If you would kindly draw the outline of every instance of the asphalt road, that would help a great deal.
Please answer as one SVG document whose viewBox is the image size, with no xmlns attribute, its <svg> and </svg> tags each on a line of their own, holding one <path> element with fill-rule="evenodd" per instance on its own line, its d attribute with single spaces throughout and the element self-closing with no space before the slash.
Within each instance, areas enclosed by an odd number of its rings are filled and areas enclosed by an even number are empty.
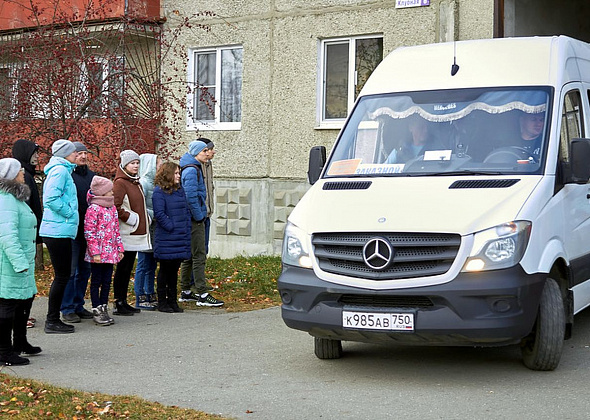
<svg viewBox="0 0 590 420">
<path fill-rule="evenodd" d="M 146 312 L 130 317 L 115 317 L 117 324 L 100 328 L 88 320 L 76 325 L 76 333 L 67 335 L 46 335 L 42 329 L 47 300 L 39 297 L 32 306 L 39 325 L 29 331 L 29 341 L 44 348 L 41 355 L 32 357 L 29 366 L 5 368 L 4 372 L 76 389 L 116 394 L 132 394 L 154 401 L 242 419 L 463 419 L 467 418 L 522 419 L 590 419 L 590 310 L 576 317 L 573 339 L 566 342 L 560 366 L 554 372 L 532 372 L 522 365 L 518 347 L 477 349 L 465 348 L 390 347 L 344 342 L 345 358 L 324 362 L 314 357 L 312 338 L 305 333 L 288 329 L 281 320 L 279 308 L 242 313 L 227 313 L 218 309 L 197 309 L 178 314 Z"/>
</svg>

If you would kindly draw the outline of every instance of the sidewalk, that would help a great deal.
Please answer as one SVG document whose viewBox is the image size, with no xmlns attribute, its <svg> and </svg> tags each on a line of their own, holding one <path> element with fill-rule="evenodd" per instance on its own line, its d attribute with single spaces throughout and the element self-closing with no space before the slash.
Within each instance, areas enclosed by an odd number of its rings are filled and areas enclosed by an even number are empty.
<svg viewBox="0 0 590 420">
<path fill-rule="evenodd" d="M 130 317 L 113 316 L 116 324 L 106 327 L 97 326 L 89 319 L 75 325 L 77 331 L 72 334 L 45 334 L 43 330 L 47 304 L 47 298 L 38 298 L 34 301 L 32 314 L 37 320 L 37 325 L 28 331 L 29 342 L 42 347 L 43 351 L 40 355 L 30 357 L 31 365 L 5 368 L 4 372 L 47 382 L 56 385 L 87 391 L 135 395 L 168 405 L 174 405 L 232 417 L 253 419 L 276 418 L 278 413 L 264 412 L 273 406 L 274 383 L 263 385 L 268 380 L 269 370 L 277 367 L 266 363 L 270 354 L 276 354 L 274 346 L 277 341 L 289 346 L 295 345 L 301 336 L 288 330 L 281 320 L 279 307 L 244 313 L 225 313 L 224 309 L 212 308 L 189 310 L 179 314 L 170 314 L 147 310 Z"/>
</svg>

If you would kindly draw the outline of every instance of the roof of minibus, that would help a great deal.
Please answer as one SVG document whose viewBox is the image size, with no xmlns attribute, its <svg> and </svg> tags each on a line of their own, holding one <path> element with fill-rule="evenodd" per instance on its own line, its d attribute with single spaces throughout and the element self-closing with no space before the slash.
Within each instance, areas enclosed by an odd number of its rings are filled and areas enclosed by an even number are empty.
<svg viewBox="0 0 590 420">
<path fill-rule="evenodd" d="M 501 38 L 463 41 L 398 48 L 389 54 L 374 71 L 361 92 L 360 96 L 382 93 L 477 87 L 512 86 L 559 86 L 571 81 L 590 81 L 590 44 L 564 36 L 544 37 Z M 454 62 L 454 56 L 459 69 L 455 75 L 451 76 L 451 67 Z"/>
</svg>

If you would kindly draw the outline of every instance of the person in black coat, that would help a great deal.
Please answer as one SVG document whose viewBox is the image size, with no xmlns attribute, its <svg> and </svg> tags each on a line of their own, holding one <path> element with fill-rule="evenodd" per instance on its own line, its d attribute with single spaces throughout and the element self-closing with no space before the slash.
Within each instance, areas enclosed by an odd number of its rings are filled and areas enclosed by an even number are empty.
<svg viewBox="0 0 590 420">
<path fill-rule="evenodd" d="M 34 213 L 37 219 L 37 236 L 36 243 L 41 244 L 42 242 L 39 233 L 39 228 L 41 221 L 43 212 L 38 188 L 34 178 L 37 172 L 35 167 L 38 163 L 38 150 L 39 146 L 33 142 L 25 139 L 19 139 L 14 144 L 12 150 L 13 157 L 19 161 L 25 170 L 25 182 L 29 187 L 31 191 L 30 197 L 26 202 Z"/>
<path fill-rule="evenodd" d="M 87 194 L 95 174 L 92 170 L 89 169 L 87 160 L 88 150 L 83 143 L 77 141 L 73 142 L 78 154 L 75 162 L 77 166 L 73 171 L 71 175 L 76 188 L 78 207 L 79 220 L 77 234 L 75 238 L 72 242 L 72 256 L 71 275 L 65 290 L 60 309 L 64 322 L 77 323 L 84 319 L 93 319 L 93 314 L 84 307 L 85 301 L 84 299 L 91 271 L 90 263 L 84 260 L 86 252 L 87 244 L 84 235 L 84 221 L 86 212 L 89 206 L 87 200 Z"/>
<path fill-rule="evenodd" d="M 154 190 L 152 199 L 154 215 L 156 222 L 154 244 L 154 258 L 161 263 L 157 278 L 158 310 L 162 312 L 183 312 L 176 300 L 178 273 L 181 262 L 191 257 L 191 217 L 184 191 L 180 183 L 180 166 L 173 162 L 165 162 L 156 173 Z"/>
<path fill-rule="evenodd" d="M 12 150 L 13 157 L 19 161 L 24 171 L 25 184 L 30 188 L 30 196 L 25 202 L 32 210 L 37 220 L 36 235 L 36 240 L 37 252 L 42 253 L 42 240 L 39 234 L 39 228 L 41 223 L 43 211 L 38 187 L 34 177 L 37 173 L 36 167 L 38 164 L 38 152 L 39 146 L 34 142 L 24 139 L 19 139 L 14 144 Z M 27 314 L 28 319 L 27 323 L 27 327 L 34 327 L 36 320 Z M 29 305 L 29 314 L 31 309 Z"/>
</svg>

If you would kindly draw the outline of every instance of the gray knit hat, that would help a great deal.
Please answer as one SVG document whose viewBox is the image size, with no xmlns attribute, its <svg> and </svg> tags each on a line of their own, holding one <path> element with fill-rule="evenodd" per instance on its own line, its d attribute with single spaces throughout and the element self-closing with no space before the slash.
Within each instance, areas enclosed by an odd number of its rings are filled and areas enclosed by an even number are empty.
<svg viewBox="0 0 590 420">
<path fill-rule="evenodd" d="M 52 148 L 52 152 L 53 156 L 65 158 L 71 154 L 76 151 L 76 147 L 71 141 L 63 139 L 59 139 L 53 143 Z"/>
<path fill-rule="evenodd" d="M 138 160 L 139 162 L 139 156 L 135 151 L 131 150 L 124 150 L 120 153 L 121 163 L 121 168 L 125 168 L 131 161 Z"/>
<path fill-rule="evenodd" d="M 17 159 L 11 158 L 4 158 L 0 160 L 0 179 L 14 180 L 17 176 L 21 168 L 21 163 Z"/>
<path fill-rule="evenodd" d="M 88 152 L 88 150 L 86 146 L 82 143 L 78 141 L 73 142 L 73 143 L 75 147 L 77 152 Z"/>
</svg>

